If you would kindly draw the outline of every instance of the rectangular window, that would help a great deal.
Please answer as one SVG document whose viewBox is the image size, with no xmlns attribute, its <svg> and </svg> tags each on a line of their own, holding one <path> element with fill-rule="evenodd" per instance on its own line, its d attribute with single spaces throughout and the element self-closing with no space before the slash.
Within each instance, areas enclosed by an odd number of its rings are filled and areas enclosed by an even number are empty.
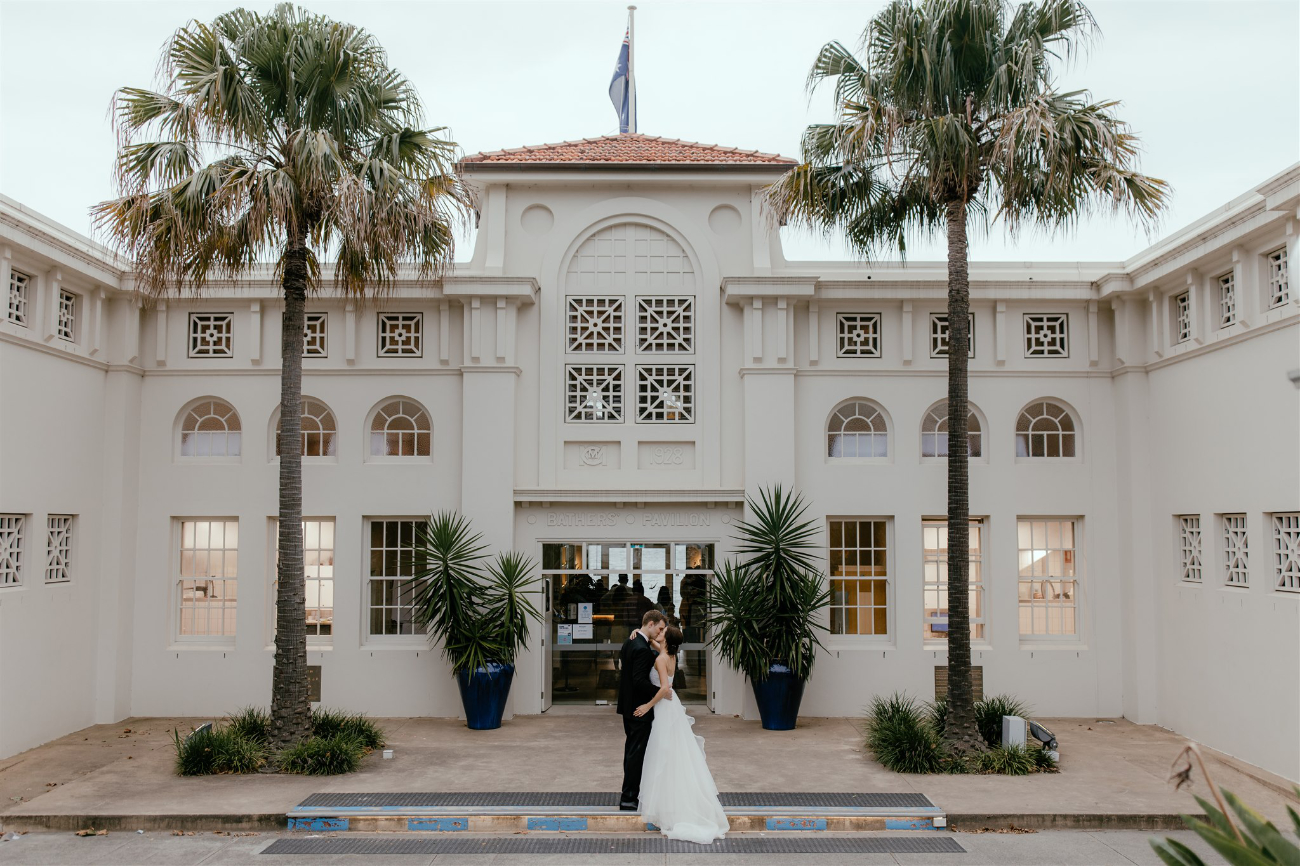
<svg viewBox="0 0 1300 866">
<path fill-rule="evenodd" d="M 1235 324 L 1237 320 L 1237 308 L 1235 278 L 1235 273 L 1230 272 L 1218 278 L 1219 292 L 1219 310 L 1220 314 L 1219 327 L 1223 328 Z"/>
<path fill-rule="evenodd" d="M 1077 610 L 1078 577 L 1076 569 L 1076 521 L 1067 519 L 1018 519 L 1019 575 L 1019 613 L 1021 638 L 1040 639 L 1072 638 L 1078 635 Z"/>
<path fill-rule="evenodd" d="M 1267 257 L 1268 289 L 1268 304 L 1270 308 L 1280 306 L 1290 300 L 1289 281 L 1289 272 L 1287 251 L 1285 247 L 1270 253 Z"/>
<path fill-rule="evenodd" d="M 385 313 L 378 316 L 378 345 L 377 354 L 381 357 L 423 357 L 422 331 L 423 313 Z"/>
<path fill-rule="evenodd" d="M 881 317 L 879 313 L 839 313 L 837 317 L 837 357 L 858 357 L 877 358 L 881 357 Z"/>
<path fill-rule="evenodd" d="M 622 353 L 624 342 L 624 299 L 620 297 L 584 297 L 568 297 L 567 320 L 566 324 L 567 348 L 568 353 Z"/>
<path fill-rule="evenodd" d="M 327 357 L 327 313 L 318 312 L 316 313 L 306 313 L 304 323 L 304 340 L 303 357 Z"/>
<path fill-rule="evenodd" d="M 1272 515 L 1275 576 L 1275 585 L 1278 590 L 1300 591 L 1300 513 L 1291 513 L 1276 513 Z"/>
<path fill-rule="evenodd" d="M 179 609 L 178 634 L 181 638 L 233 638 L 236 632 L 237 569 L 238 553 L 238 520 L 181 520 L 178 592 Z"/>
<path fill-rule="evenodd" d="M 950 331 L 948 323 L 948 314 L 930 314 L 930 357 L 935 358 L 947 357 Z M 975 358 L 975 331 L 973 313 L 969 317 L 969 343 L 968 358 Z"/>
<path fill-rule="evenodd" d="M 888 566 L 888 522 L 884 519 L 849 518 L 829 520 L 830 545 L 829 550 L 831 603 L 830 608 L 830 633 L 836 635 L 857 635 L 887 637 L 889 633 L 890 576 Z"/>
<path fill-rule="evenodd" d="M 566 420 L 570 422 L 623 422 L 623 366 L 568 365 L 566 369 Z"/>
<path fill-rule="evenodd" d="M 369 630 L 370 636 L 395 636 L 419 634 L 415 625 L 412 606 L 415 588 L 408 582 L 414 572 L 411 557 L 414 547 L 415 520 L 374 519 L 370 521 L 368 592 Z"/>
<path fill-rule="evenodd" d="M 1175 343 L 1181 343 L 1186 342 L 1190 339 L 1191 329 L 1190 315 L 1191 311 L 1189 292 L 1182 292 L 1174 298 L 1175 325 Z"/>
<path fill-rule="evenodd" d="M 1024 357 L 1030 358 L 1069 357 L 1068 332 L 1068 314 L 1024 314 Z"/>
<path fill-rule="evenodd" d="M 637 422 L 662 422 L 691 423 L 694 415 L 693 382 L 694 366 L 639 366 L 637 370 Z"/>
<path fill-rule="evenodd" d="M 1183 581 L 1199 583 L 1202 581 L 1202 544 L 1200 515 L 1183 515 L 1178 517 L 1179 527 L 1180 577 Z"/>
<path fill-rule="evenodd" d="M 948 589 L 948 524 L 946 519 L 923 520 L 923 580 L 924 612 L 923 635 L 926 640 L 946 640 L 949 632 Z M 969 615 L 972 640 L 982 640 L 985 636 L 985 618 L 983 608 L 983 576 L 982 561 L 983 521 L 971 519 L 969 531 Z"/>
<path fill-rule="evenodd" d="M 233 313 L 201 314 L 192 312 L 189 316 L 189 357 L 233 357 Z"/>
<path fill-rule="evenodd" d="M 0 514 L 0 588 L 18 586 L 22 584 L 23 564 L 25 516 L 16 514 Z"/>
<path fill-rule="evenodd" d="M 693 314 L 693 297 L 669 297 L 651 296 L 637 298 L 637 352 L 652 353 L 693 354 L 694 319 Z"/>
<path fill-rule="evenodd" d="M 1249 581 L 1248 574 L 1248 554 L 1247 519 L 1245 514 L 1224 514 L 1221 519 L 1222 523 L 1224 550 L 1224 576 L 1226 584 L 1232 586 L 1247 586 Z"/>
<path fill-rule="evenodd" d="M 58 338 L 70 342 L 75 341 L 76 327 L 77 297 L 74 293 L 61 289 L 59 293 L 56 331 Z"/>
<path fill-rule="evenodd" d="M 333 519 L 307 519 L 302 522 L 305 584 L 306 634 L 309 639 L 326 638 L 332 636 L 334 580 L 334 532 L 335 524 Z M 276 576 L 272 581 L 272 627 L 273 633 L 276 625 L 275 613 L 278 596 L 278 521 L 271 520 L 271 529 L 274 547 L 277 553 L 275 561 Z"/>
<path fill-rule="evenodd" d="M 72 537 L 73 515 L 47 515 L 47 559 L 45 575 L 46 583 L 65 582 L 71 580 Z"/>
<path fill-rule="evenodd" d="M 31 279 L 27 274 L 11 269 L 8 290 L 8 298 L 7 319 L 10 323 L 26 327 L 28 323 L 29 290 Z"/>
</svg>

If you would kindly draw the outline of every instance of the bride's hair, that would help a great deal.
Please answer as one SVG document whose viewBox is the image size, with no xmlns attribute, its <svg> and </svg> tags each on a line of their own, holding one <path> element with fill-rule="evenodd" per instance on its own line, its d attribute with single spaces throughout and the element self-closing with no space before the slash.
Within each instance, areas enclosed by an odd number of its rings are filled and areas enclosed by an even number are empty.
<svg viewBox="0 0 1300 866">
<path fill-rule="evenodd" d="M 675 657 L 684 640 L 683 632 L 677 627 L 669 624 L 664 631 L 664 638 L 666 647 L 666 651 L 669 656 Z"/>
</svg>

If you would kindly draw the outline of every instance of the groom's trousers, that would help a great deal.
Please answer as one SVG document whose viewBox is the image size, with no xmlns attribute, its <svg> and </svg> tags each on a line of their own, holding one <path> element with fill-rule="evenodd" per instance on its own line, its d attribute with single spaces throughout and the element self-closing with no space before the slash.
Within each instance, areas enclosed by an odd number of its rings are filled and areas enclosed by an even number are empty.
<svg viewBox="0 0 1300 866">
<path fill-rule="evenodd" d="M 652 726 L 653 715 L 639 718 L 628 714 L 623 716 L 625 734 L 624 773 L 620 800 L 620 804 L 638 804 L 645 754 Z"/>
</svg>

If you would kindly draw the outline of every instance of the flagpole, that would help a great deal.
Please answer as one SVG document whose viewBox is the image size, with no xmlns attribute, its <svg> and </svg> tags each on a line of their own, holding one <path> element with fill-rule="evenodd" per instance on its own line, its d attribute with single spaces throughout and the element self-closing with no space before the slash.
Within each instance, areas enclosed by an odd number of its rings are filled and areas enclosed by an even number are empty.
<svg viewBox="0 0 1300 866">
<path fill-rule="evenodd" d="M 629 112 L 629 132 L 637 133 L 636 95 L 634 69 L 635 46 L 634 31 L 634 14 L 637 7 L 629 4 L 629 41 L 628 64 Z"/>
</svg>

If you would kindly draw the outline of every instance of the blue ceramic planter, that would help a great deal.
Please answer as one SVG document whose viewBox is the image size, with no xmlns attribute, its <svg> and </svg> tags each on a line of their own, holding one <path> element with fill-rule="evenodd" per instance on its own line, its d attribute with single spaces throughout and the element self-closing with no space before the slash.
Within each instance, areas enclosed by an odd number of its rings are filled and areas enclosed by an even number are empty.
<svg viewBox="0 0 1300 866">
<path fill-rule="evenodd" d="M 805 683 L 794 675 L 787 666 L 775 662 L 769 668 L 766 680 L 751 682 L 761 717 L 762 727 L 766 730 L 791 730 L 795 728 Z"/>
<path fill-rule="evenodd" d="M 499 728 L 515 670 L 513 664 L 489 663 L 472 671 L 460 670 L 456 674 L 468 727 L 475 730 L 489 730 Z"/>
</svg>

